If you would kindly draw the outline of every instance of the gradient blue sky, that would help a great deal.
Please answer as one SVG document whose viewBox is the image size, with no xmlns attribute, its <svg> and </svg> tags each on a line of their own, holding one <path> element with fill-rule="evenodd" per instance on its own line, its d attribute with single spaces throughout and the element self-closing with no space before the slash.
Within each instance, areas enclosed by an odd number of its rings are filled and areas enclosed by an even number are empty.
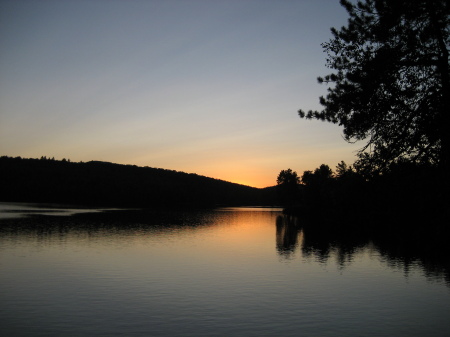
<svg viewBox="0 0 450 337">
<path fill-rule="evenodd" d="M 356 151 L 362 144 L 347 144 L 342 137 L 342 129 L 336 125 L 299 119 L 297 109 L 320 109 L 318 97 L 326 93 L 326 86 L 317 84 L 316 77 L 330 72 L 325 66 L 326 55 L 320 45 L 331 38 L 330 27 L 339 27 L 347 23 L 347 14 L 337 0 L 258 1 L 172 0 L 160 1 L 76 0 L 0 1 L 0 155 L 38 158 L 43 156 L 80 161 L 98 160 L 170 169 L 203 175 L 257 187 L 274 186 L 279 170 L 291 168 L 300 174 L 327 162 L 333 169 L 340 159 L 352 164 Z"/>
</svg>

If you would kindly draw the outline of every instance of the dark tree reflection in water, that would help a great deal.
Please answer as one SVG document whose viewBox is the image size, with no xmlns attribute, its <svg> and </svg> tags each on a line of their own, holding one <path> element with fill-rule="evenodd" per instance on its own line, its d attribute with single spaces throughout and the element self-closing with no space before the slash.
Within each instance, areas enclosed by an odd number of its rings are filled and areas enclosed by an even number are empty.
<svg viewBox="0 0 450 337">
<path fill-rule="evenodd" d="M 298 218 L 294 216 L 284 215 L 276 217 L 276 244 L 277 250 L 280 255 L 285 258 L 290 258 L 295 251 L 298 246 L 299 228 Z"/>
<path fill-rule="evenodd" d="M 386 223 L 380 231 L 353 231 L 336 223 L 330 224 L 301 219 L 294 216 L 285 214 L 277 217 L 276 224 L 276 242 L 277 250 L 280 256 L 287 259 L 291 258 L 298 248 L 301 252 L 302 256 L 306 258 L 314 258 L 317 262 L 326 263 L 333 257 L 341 269 L 354 261 L 355 254 L 366 249 L 378 252 L 381 260 L 391 268 L 403 271 L 405 277 L 408 277 L 411 270 L 416 270 L 418 266 L 428 279 L 434 281 L 444 281 L 450 287 L 450 255 L 449 248 L 435 245 L 430 235 L 422 232 L 423 236 L 419 236 L 415 233 L 400 233 L 383 230 L 389 227 Z"/>
</svg>

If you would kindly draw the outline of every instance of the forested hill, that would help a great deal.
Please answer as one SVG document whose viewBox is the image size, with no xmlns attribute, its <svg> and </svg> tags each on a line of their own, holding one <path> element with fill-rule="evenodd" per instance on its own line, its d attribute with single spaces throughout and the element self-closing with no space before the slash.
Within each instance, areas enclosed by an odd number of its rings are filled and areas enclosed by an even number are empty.
<svg viewBox="0 0 450 337">
<path fill-rule="evenodd" d="M 39 159 L 28 159 L 3 156 L 0 159 L 0 201 L 69 203 L 86 205 L 113 206 L 148 207 L 154 205 L 189 205 L 204 206 L 227 205 L 267 205 L 275 202 L 274 188 L 260 189 L 193 174 L 157 168 L 124 165 L 98 161 L 82 162 L 71 162 L 64 159 L 60 161 L 43 157 Z"/>
</svg>

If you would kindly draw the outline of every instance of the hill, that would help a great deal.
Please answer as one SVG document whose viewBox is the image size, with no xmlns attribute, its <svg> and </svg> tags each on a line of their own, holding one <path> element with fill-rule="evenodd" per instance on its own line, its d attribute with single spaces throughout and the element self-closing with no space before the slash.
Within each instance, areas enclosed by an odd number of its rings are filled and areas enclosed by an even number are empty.
<svg viewBox="0 0 450 337">
<path fill-rule="evenodd" d="M 86 205 L 107 206 L 149 207 L 153 205 L 215 206 L 220 205 L 269 205 L 275 202 L 275 188 L 260 189 L 203 176 L 159 168 L 141 167 L 134 165 L 125 165 L 99 161 L 81 162 L 71 162 L 64 159 L 60 161 L 43 157 L 39 159 L 30 159 L 2 156 L 0 160 L 0 201 L 66 203 Z"/>
</svg>

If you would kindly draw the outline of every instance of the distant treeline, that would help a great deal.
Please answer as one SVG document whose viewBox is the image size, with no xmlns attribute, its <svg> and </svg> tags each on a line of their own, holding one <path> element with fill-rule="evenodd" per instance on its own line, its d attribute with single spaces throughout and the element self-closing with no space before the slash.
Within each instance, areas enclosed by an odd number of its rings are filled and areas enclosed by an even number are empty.
<svg viewBox="0 0 450 337">
<path fill-rule="evenodd" d="M 350 230 L 354 232 L 368 231 L 373 232 L 383 229 L 384 234 L 388 231 L 413 231 L 419 234 L 433 229 L 433 235 L 441 233 L 445 236 L 450 232 L 449 228 L 450 212 L 447 174 L 437 167 L 429 165 L 421 165 L 407 162 L 391 164 L 389 171 L 379 174 L 366 175 L 363 171 L 341 162 L 336 168 L 335 172 L 327 165 L 323 164 L 313 171 L 305 171 L 301 177 L 290 170 L 284 170 L 280 173 L 278 189 L 291 201 L 286 213 L 299 215 L 303 219 L 314 219 L 322 230 L 335 231 Z"/>
<path fill-rule="evenodd" d="M 157 168 L 124 165 L 98 161 L 82 162 L 72 162 L 66 159 L 58 160 L 42 157 L 38 159 L 30 159 L 2 156 L 0 160 L 0 201 L 66 203 L 88 205 L 111 206 L 148 207 L 155 205 L 213 206 L 220 205 L 268 205 L 276 203 L 276 193 L 275 188 L 260 189 L 193 174 Z"/>
</svg>

